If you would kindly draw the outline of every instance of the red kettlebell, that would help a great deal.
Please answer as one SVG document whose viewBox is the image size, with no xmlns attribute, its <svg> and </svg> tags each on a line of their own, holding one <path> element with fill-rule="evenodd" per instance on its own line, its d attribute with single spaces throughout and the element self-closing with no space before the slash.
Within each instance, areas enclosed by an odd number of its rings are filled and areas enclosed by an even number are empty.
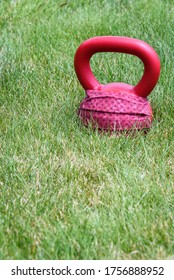
<svg viewBox="0 0 174 280">
<path fill-rule="evenodd" d="M 91 123 L 93 128 L 109 131 L 137 130 L 150 128 L 152 121 L 152 110 L 150 104 L 146 98 L 154 88 L 158 80 L 160 72 L 160 61 L 156 53 L 152 47 L 143 41 L 133 38 L 113 36 L 99 36 L 87 40 L 80 45 L 75 55 L 74 61 L 75 71 L 80 82 L 86 92 L 86 96 L 80 105 L 79 112 L 79 117 L 84 125 Z M 138 84 L 134 86 L 123 83 L 111 83 L 104 85 L 99 83 L 99 82 L 95 77 L 90 67 L 90 59 L 96 52 L 116 52 L 134 55 L 140 58 L 144 65 L 144 72 L 142 77 Z"/>
</svg>

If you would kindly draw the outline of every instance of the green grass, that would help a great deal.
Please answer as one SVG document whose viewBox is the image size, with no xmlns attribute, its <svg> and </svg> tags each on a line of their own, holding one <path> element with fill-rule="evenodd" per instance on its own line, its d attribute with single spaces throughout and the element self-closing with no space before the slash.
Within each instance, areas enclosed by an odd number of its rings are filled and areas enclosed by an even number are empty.
<svg viewBox="0 0 174 280">
<path fill-rule="evenodd" d="M 0 259 L 167 259 L 174 258 L 174 115 L 174 28 L 174 1 L 150 0 L 117 0 L 77 1 L 49 0 L 45 1 L 37 0 L 1 0 L 0 5 Z M 145 41 L 155 48 L 161 60 L 161 75 L 158 84 L 149 98 L 154 112 L 153 126 L 145 137 L 140 132 L 134 137 L 118 137 L 99 134 L 82 126 L 77 115 L 77 109 L 84 96 L 84 91 L 77 80 L 73 66 L 74 55 L 79 44 L 88 38 L 100 35 L 113 35 L 134 37 Z M 93 70 L 100 82 L 105 83 L 119 81 L 136 84 L 143 73 L 142 65 L 137 58 L 120 54 L 95 54 L 91 62 Z"/>
</svg>

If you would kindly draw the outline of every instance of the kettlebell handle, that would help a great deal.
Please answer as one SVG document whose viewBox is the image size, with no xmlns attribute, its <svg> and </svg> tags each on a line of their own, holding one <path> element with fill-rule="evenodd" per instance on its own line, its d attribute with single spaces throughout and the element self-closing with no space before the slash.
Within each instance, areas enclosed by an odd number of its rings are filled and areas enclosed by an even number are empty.
<svg viewBox="0 0 174 280">
<path fill-rule="evenodd" d="M 141 59 L 144 65 L 144 72 L 142 77 L 138 84 L 132 87 L 133 88 L 132 92 L 138 96 L 144 97 L 144 98 L 148 96 L 155 86 L 158 80 L 160 72 L 160 61 L 154 49 L 149 45 L 143 41 L 138 39 L 125 37 L 115 36 L 100 36 L 98 37 L 94 37 L 83 42 L 79 47 L 76 52 L 74 60 L 74 64 L 76 73 L 79 80 L 81 84 L 85 90 L 101 90 L 103 87 L 95 77 L 90 67 L 90 59 L 95 53 L 102 52 L 116 52 L 129 54 L 134 55 Z"/>
</svg>

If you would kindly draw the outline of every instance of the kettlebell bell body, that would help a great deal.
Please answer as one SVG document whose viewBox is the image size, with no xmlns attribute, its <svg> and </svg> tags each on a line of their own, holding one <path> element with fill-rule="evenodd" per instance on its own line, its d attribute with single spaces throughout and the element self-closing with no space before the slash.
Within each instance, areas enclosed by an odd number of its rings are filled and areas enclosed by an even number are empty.
<svg viewBox="0 0 174 280">
<path fill-rule="evenodd" d="M 160 72 L 160 61 L 156 53 L 152 47 L 143 41 L 133 38 L 113 36 L 102 36 L 100 37 L 96 37 L 89 39 L 81 44 L 77 50 L 75 55 L 74 62 L 75 70 L 78 78 L 82 86 L 86 92 L 86 96 L 80 105 L 78 113 L 81 120 L 84 125 L 92 124 L 92 128 L 97 128 L 106 131 L 116 131 L 144 129 L 150 128 L 152 121 L 152 109 L 147 97 L 155 86 L 158 80 Z M 142 77 L 138 84 L 134 86 L 128 84 L 117 82 L 111 83 L 104 85 L 97 80 L 92 72 L 90 65 L 90 59 L 96 52 L 116 52 L 134 55 L 141 59 L 144 65 L 144 72 Z"/>
</svg>

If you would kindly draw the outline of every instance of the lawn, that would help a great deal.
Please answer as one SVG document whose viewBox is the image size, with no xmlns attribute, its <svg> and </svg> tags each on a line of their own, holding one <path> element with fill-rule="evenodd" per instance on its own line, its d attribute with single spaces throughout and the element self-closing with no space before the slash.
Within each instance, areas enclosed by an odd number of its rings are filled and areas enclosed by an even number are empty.
<svg viewBox="0 0 174 280">
<path fill-rule="evenodd" d="M 0 259 L 174 259 L 174 96 L 174 2 L 170 0 L 95 0 L 71 0 L 1 0 L 0 5 Z M 161 73 L 159 82 L 149 97 L 153 110 L 154 118 L 152 127 L 146 136 L 137 132 L 136 136 L 130 137 L 102 134 L 82 126 L 77 115 L 78 107 L 85 94 L 75 75 L 73 63 L 75 53 L 80 43 L 92 36 L 110 35 L 134 37 L 145 41 L 155 49 L 161 60 Z M 122 54 L 110 53 L 104 53 L 93 56 L 91 63 L 92 69 L 102 84 L 117 81 L 136 84 L 142 76 L 143 68 L 138 58 Z"/>
</svg>

